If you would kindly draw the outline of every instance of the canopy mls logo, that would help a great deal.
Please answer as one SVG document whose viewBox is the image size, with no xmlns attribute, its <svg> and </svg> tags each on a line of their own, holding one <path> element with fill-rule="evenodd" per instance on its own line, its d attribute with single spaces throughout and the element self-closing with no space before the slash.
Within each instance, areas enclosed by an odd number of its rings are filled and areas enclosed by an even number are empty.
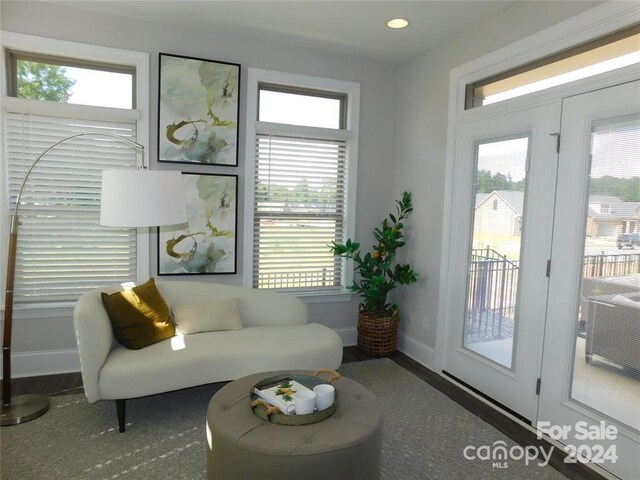
<svg viewBox="0 0 640 480">
<path fill-rule="evenodd" d="M 562 448 L 565 453 L 564 463 L 593 463 L 602 464 L 607 462 L 616 463 L 618 457 L 616 451 L 616 445 L 610 442 L 617 438 L 618 432 L 617 428 L 602 421 L 597 425 L 591 425 L 585 421 L 580 421 L 573 425 L 554 425 L 547 421 L 541 421 L 536 423 L 538 440 L 543 439 L 545 435 L 564 444 Z M 541 467 L 549 465 L 555 446 L 524 446 L 516 445 L 509 447 L 505 441 L 499 440 L 490 445 L 473 446 L 468 444 L 463 450 L 463 455 L 466 460 L 473 461 L 477 460 L 491 462 L 492 468 L 505 469 L 509 467 L 508 461 L 517 461 L 524 460 L 525 465 L 536 464 Z M 592 443 L 599 440 L 609 442 L 608 446 Z M 577 441 L 589 441 L 589 444 L 570 444 Z"/>
<path fill-rule="evenodd" d="M 491 461 L 493 468 L 505 469 L 509 467 L 507 460 L 519 460 L 524 459 L 525 464 L 528 465 L 537 460 L 537 465 L 542 467 L 548 465 L 554 448 L 553 446 L 549 447 L 545 450 L 544 446 L 528 446 L 524 447 L 517 445 L 508 448 L 507 444 L 504 440 L 499 440 L 490 445 L 483 445 L 478 447 L 470 445 L 465 447 L 463 451 L 464 459 L 471 460 Z"/>
</svg>

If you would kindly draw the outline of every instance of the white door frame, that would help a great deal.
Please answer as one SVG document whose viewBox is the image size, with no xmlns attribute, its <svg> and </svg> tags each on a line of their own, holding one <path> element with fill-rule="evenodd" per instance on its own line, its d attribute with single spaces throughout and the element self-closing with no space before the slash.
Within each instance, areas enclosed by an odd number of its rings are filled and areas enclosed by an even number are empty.
<svg viewBox="0 0 640 480">
<path fill-rule="evenodd" d="M 451 70 L 450 80 L 447 146 L 443 216 L 442 250 L 440 270 L 435 365 L 436 372 L 442 372 L 445 360 L 445 347 L 452 310 L 448 291 L 450 264 L 455 251 L 449 247 L 453 232 L 454 224 L 451 217 L 454 191 L 454 175 L 456 128 L 459 122 L 471 121 L 482 116 L 520 110 L 526 106 L 530 106 L 608 86 L 633 80 L 638 66 L 633 66 L 510 100 L 470 110 L 464 110 L 466 85 L 470 83 L 510 69 L 626 27 L 636 22 L 640 13 L 640 5 L 630 2 L 608 2 L 529 37 Z"/>
<path fill-rule="evenodd" d="M 524 418 L 534 421 L 537 413 L 536 383 L 540 370 L 547 288 L 546 265 L 551 249 L 550 232 L 552 228 L 557 160 L 556 139 L 551 136 L 559 131 L 560 101 L 553 101 L 522 110 L 498 115 L 484 116 L 469 123 L 460 123 L 457 129 L 455 190 L 466 194 L 453 200 L 452 216 L 458 220 L 455 235 L 448 246 L 452 251 L 451 266 L 446 287 L 450 314 L 447 332 L 446 372 L 482 392 Z M 472 220 L 475 202 L 472 197 L 475 166 L 472 162 L 476 143 L 523 136 L 528 136 L 527 168 L 518 280 L 512 358 L 510 367 L 492 361 L 462 344 L 468 289 L 467 280 L 468 276 L 473 228 Z M 483 389 L 475 382 L 481 378 Z"/>
<path fill-rule="evenodd" d="M 617 85 L 569 98 L 563 107 L 562 146 L 560 153 L 556 202 L 563 208 L 557 208 L 554 220 L 554 230 L 547 310 L 547 323 L 544 345 L 545 352 L 542 368 L 542 387 L 539 399 L 538 420 L 567 428 L 567 433 L 560 438 L 561 442 L 583 449 L 583 455 L 594 456 L 616 474 L 631 479 L 637 474 L 637 446 L 640 442 L 640 435 L 635 431 L 608 419 L 606 414 L 585 406 L 571 396 L 575 358 L 576 340 L 575 327 L 577 323 L 580 288 L 582 281 L 582 246 L 585 237 L 586 209 L 589 194 L 588 189 L 592 124 L 594 119 L 616 117 L 638 113 L 638 99 L 640 83 L 640 75 L 636 69 L 636 82 Z M 597 435 L 593 438 L 582 438 L 577 428 L 580 422 L 588 423 L 592 429 L 601 421 L 606 421 L 608 426 L 616 425 L 615 431 L 609 435 Z M 599 457 L 599 449 L 607 450 L 611 447 L 623 461 L 607 463 L 607 457 Z M 612 96 L 614 90 L 618 96 L 615 102 Z M 635 94 L 634 102 L 628 99 Z"/>
<path fill-rule="evenodd" d="M 451 71 L 450 78 L 447 147 L 443 215 L 442 250 L 440 269 L 437 326 L 435 356 L 435 371 L 441 374 L 444 366 L 450 323 L 453 312 L 448 290 L 451 260 L 455 252 L 449 247 L 454 225 L 451 215 L 454 191 L 454 171 L 456 128 L 459 122 L 471 121 L 484 115 L 519 110 L 527 105 L 531 106 L 550 101 L 634 80 L 637 76 L 637 66 L 628 67 L 521 97 L 471 110 L 465 111 L 465 96 L 467 84 L 543 57 L 570 47 L 624 28 L 636 22 L 640 11 L 640 5 L 626 2 L 609 2 L 520 41 L 456 68 Z M 587 465 L 608 479 L 613 477 L 608 472 L 596 465 Z M 506 412 L 501 412 L 524 427 L 536 432 L 533 428 Z M 496 407 L 471 390 L 465 390 L 491 406 Z M 550 443 L 562 447 L 551 438 Z"/>
</svg>

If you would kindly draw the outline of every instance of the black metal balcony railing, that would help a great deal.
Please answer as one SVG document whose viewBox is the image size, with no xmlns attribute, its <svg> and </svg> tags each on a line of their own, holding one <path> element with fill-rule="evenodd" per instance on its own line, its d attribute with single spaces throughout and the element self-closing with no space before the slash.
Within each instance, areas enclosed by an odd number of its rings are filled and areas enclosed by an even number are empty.
<svg viewBox="0 0 640 480">
<path fill-rule="evenodd" d="M 479 336 L 502 337 L 506 321 L 514 321 L 518 280 L 519 262 L 511 260 L 493 249 L 487 247 L 482 249 L 473 249 L 471 253 L 471 263 L 469 272 L 468 309 L 467 327 L 469 331 Z"/>
<path fill-rule="evenodd" d="M 640 253 L 632 254 L 606 254 L 604 251 L 600 254 L 584 256 L 583 267 L 583 278 L 598 277 L 622 276 L 640 273 Z"/>
<path fill-rule="evenodd" d="M 513 335 L 517 297 L 519 261 L 510 259 L 491 248 L 487 247 L 480 249 L 472 249 L 468 281 L 467 318 L 467 331 L 479 339 L 500 338 Z M 583 278 L 621 276 L 640 273 L 640 253 L 630 254 L 602 254 L 584 256 L 583 265 Z"/>
</svg>

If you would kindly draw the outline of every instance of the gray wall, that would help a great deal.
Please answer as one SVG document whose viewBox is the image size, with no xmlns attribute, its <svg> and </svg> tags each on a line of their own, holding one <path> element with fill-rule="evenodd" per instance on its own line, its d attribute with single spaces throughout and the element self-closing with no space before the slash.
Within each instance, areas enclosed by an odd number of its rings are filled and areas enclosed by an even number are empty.
<svg viewBox="0 0 640 480">
<path fill-rule="evenodd" d="M 414 196 L 415 211 L 408 223 L 409 244 L 404 254 L 422 275 L 419 283 L 402 289 L 394 295 L 402 308 L 401 328 L 402 344 L 421 345 L 432 351 L 435 346 L 435 323 L 437 318 L 444 194 L 449 72 L 452 68 L 525 37 L 595 6 L 600 2 L 569 1 L 563 2 L 518 2 L 460 34 L 399 65 L 391 64 L 234 36 L 213 31 L 194 30 L 121 18 L 101 16 L 48 4 L 2 0 L 0 26 L 3 30 L 151 53 L 151 130 L 150 158 L 155 159 L 156 148 L 158 52 L 170 53 L 240 63 L 245 76 L 247 66 L 361 82 L 360 142 L 358 181 L 356 238 L 365 245 L 371 242 L 371 230 L 390 209 L 403 190 L 411 190 Z M 14 346 L 15 351 L 49 350 L 74 347 L 71 321 L 67 318 L 55 319 L 32 319 L 16 328 Z M 337 329 L 354 328 L 358 301 L 345 303 L 310 305 L 311 319 Z M 239 239 L 238 252 L 242 252 L 242 225 L 244 173 L 244 119 L 241 119 L 240 167 Z M 235 276 L 202 277 L 207 281 L 241 284 L 241 273 Z M 155 241 L 151 241 L 153 248 L 151 264 L 155 266 Z M 233 174 L 235 169 L 206 169 Z M 428 356 L 419 359 L 430 364 Z M 244 265 L 239 258 L 239 273 Z M 37 331 L 31 341 L 26 338 Z"/>
<path fill-rule="evenodd" d="M 400 64 L 397 88 L 396 156 L 393 194 L 396 198 L 404 190 L 413 191 L 415 214 L 410 223 L 409 240 L 406 256 L 423 275 L 419 283 L 398 291 L 396 299 L 403 309 L 400 331 L 420 348 L 432 349 L 436 347 L 436 322 L 438 314 L 438 303 L 443 215 L 450 70 L 594 7 L 602 2 L 518 2 L 456 36 Z M 421 361 L 430 361 L 423 357 Z"/>
<path fill-rule="evenodd" d="M 157 153 L 157 125 L 158 53 L 162 52 L 238 63 L 242 65 L 242 77 L 246 79 L 247 67 L 251 67 L 351 81 L 361 82 L 360 136 L 357 203 L 359 207 L 355 236 L 368 244 L 372 228 L 386 211 L 391 201 L 395 99 L 396 65 L 338 54 L 290 46 L 220 33 L 213 30 L 197 30 L 117 17 L 110 17 L 39 2 L 2 0 L 0 9 L 1 30 L 150 53 L 150 157 L 154 169 Z M 67 317 L 53 321 L 49 318 L 15 322 L 13 352 L 52 350 L 76 348 L 71 319 Z M 203 276 L 196 279 L 211 282 L 242 284 L 242 272 L 244 192 L 245 114 L 246 85 L 241 92 L 241 118 L 238 168 L 190 167 L 189 171 L 200 171 L 239 174 L 238 275 Z M 309 305 L 311 320 L 339 329 L 355 328 L 358 300 L 350 302 Z M 154 234 L 151 256 L 152 276 L 156 274 L 156 243 Z M 180 168 L 162 163 L 160 168 Z"/>
</svg>

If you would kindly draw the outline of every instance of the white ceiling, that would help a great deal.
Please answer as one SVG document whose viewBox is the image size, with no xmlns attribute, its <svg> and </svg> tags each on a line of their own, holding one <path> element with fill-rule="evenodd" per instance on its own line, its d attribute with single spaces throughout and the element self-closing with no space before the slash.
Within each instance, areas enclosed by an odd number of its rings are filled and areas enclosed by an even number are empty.
<svg viewBox="0 0 640 480">
<path fill-rule="evenodd" d="M 514 1 L 490 0 L 459 0 L 325 1 L 300 0 L 296 1 L 254 1 L 182 0 L 160 1 L 153 0 L 131 1 L 110 0 L 106 1 L 94 1 L 60 0 L 53 3 L 100 13 L 136 18 L 197 28 L 231 32 L 247 37 L 269 40 L 323 50 L 343 53 L 390 62 L 401 62 L 439 43 L 448 37 L 460 32 L 479 21 L 514 3 Z M 411 23 L 407 29 L 392 30 L 385 26 L 387 20 L 398 16 L 408 18 Z"/>
</svg>

